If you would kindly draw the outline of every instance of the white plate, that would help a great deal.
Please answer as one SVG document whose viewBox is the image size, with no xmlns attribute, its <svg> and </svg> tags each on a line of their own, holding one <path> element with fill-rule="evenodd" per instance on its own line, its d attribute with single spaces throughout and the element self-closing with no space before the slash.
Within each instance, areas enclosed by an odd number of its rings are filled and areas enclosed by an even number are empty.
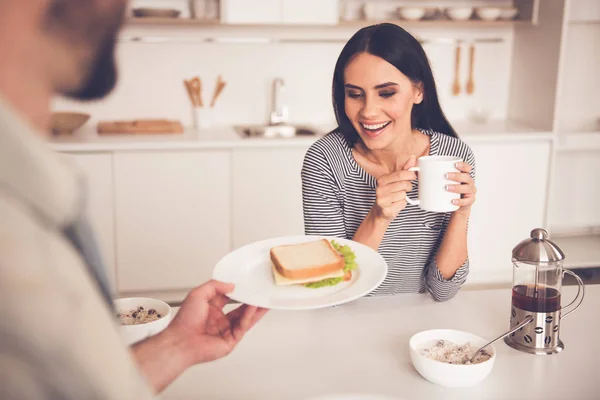
<svg viewBox="0 0 600 400">
<path fill-rule="evenodd" d="M 350 240 L 332 237 L 320 236 L 303 236 L 288 236 L 270 239 L 254 243 L 237 249 L 221 259 L 216 266 L 213 272 L 213 278 L 220 281 L 229 282 L 236 284 L 235 290 L 228 295 L 233 300 L 248 304 L 271 309 L 294 310 L 302 310 L 323 308 L 350 302 L 367 294 L 377 288 L 383 281 L 387 273 L 387 263 L 377 252 L 362 244 Z M 334 240 L 343 245 L 349 245 L 355 253 L 358 268 L 353 272 L 351 281 L 343 282 L 331 287 L 315 288 L 307 288 L 301 285 L 285 286 L 276 286 L 273 279 L 270 257 L 270 248 L 280 245 L 302 243 L 322 239 Z"/>
</svg>

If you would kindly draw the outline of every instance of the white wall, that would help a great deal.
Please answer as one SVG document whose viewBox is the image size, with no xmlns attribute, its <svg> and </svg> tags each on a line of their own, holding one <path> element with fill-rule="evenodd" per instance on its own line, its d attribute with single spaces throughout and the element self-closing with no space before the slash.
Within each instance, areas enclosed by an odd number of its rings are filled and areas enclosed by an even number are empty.
<svg viewBox="0 0 600 400">
<path fill-rule="evenodd" d="M 62 99 L 56 99 L 55 110 L 83 110 L 92 114 L 90 125 L 101 119 L 166 118 L 180 119 L 186 126 L 191 124 L 190 106 L 182 81 L 198 73 L 210 94 L 217 76 L 221 74 L 228 84 L 216 106 L 214 119 L 218 125 L 266 122 L 271 105 L 271 82 L 276 77 L 284 78 L 287 85 L 287 98 L 292 122 L 322 124 L 333 124 L 334 120 L 331 103 L 331 83 L 335 62 L 345 42 L 320 43 L 233 44 L 187 43 L 178 41 L 162 43 L 143 43 L 121 42 L 118 49 L 120 72 L 119 85 L 112 95 L 102 101 L 88 104 L 78 104 Z M 493 118 L 502 119 L 506 117 L 512 47 L 512 27 L 455 29 L 443 28 L 413 31 L 415 35 L 425 38 L 458 38 L 467 40 L 484 37 L 503 38 L 502 43 L 477 43 L 475 64 L 475 93 L 471 96 L 464 94 L 454 97 L 451 92 L 454 69 L 454 44 L 424 43 L 432 65 L 443 107 L 451 120 L 465 120 L 474 106 L 480 106 L 490 111 Z M 462 52 L 461 82 L 464 88 L 467 79 L 468 45 L 464 44 Z M 185 26 L 187 38 L 202 35 L 202 29 Z M 254 29 L 245 35 L 253 37 L 262 34 Z M 145 35 L 158 35 L 150 28 L 146 28 Z M 349 29 L 348 38 L 355 30 Z"/>
</svg>

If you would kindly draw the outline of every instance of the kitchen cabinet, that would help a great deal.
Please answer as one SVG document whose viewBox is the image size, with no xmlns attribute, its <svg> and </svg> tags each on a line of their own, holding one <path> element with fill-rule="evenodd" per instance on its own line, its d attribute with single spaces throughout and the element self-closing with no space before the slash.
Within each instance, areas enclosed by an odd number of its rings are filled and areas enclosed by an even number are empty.
<svg viewBox="0 0 600 400">
<path fill-rule="evenodd" d="M 227 24 L 275 24 L 281 22 L 281 0 L 255 0 L 251 1 L 245 0 L 221 0 L 220 9 L 221 22 Z"/>
<path fill-rule="evenodd" d="M 555 169 L 550 206 L 550 221 L 553 231 L 558 233 L 581 232 L 591 231 L 596 227 L 600 226 L 600 181 L 597 177 L 597 173 L 600 169 L 600 150 L 589 150 L 591 151 L 561 152 L 556 155 Z"/>
<path fill-rule="evenodd" d="M 109 279 L 115 288 L 116 282 L 116 276 L 114 236 L 113 180 L 112 161 L 112 153 L 89 153 L 66 155 L 73 162 L 76 167 L 85 177 L 87 195 L 85 207 L 86 217 L 95 233 L 95 238 L 102 255 Z"/>
<path fill-rule="evenodd" d="M 251 1 L 245 0 L 221 0 L 220 12 L 221 18 L 221 22 L 227 24 L 336 24 L 338 21 L 338 16 L 339 0 L 255 0 Z"/>
<path fill-rule="evenodd" d="M 600 22 L 600 2 L 597 0 L 570 0 L 568 3 L 569 12 L 570 14 L 569 19 L 571 22 L 580 21 L 596 21 Z"/>
<path fill-rule="evenodd" d="M 121 293 L 133 291 L 153 291 L 191 288 L 211 278 L 213 267 L 220 258 L 230 251 L 230 156 L 228 151 L 204 151 L 124 152 L 114 154 L 115 181 L 116 257 L 118 268 L 118 286 Z"/>
<path fill-rule="evenodd" d="M 512 278 L 511 257 L 514 246 L 528 237 L 532 229 L 545 227 L 545 209 L 551 148 L 551 141 L 547 141 L 470 144 L 476 158 L 476 184 L 478 189 L 476 202 L 473 207 L 469 226 L 468 245 L 471 267 L 468 284 L 499 282 L 510 282 Z"/>
<path fill-rule="evenodd" d="M 339 20 L 339 0 L 304 0 L 300 1 L 294 0 L 282 0 L 282 22 L 286 24 L 337 24 Z"/>
<path fill-rule="evenodd" d="M 300 175 L 303 159 L 308 147 L 282 148 L 262 148 L 233 149 L 232 154 L 232 223 L 233 249 L 260 240 L 278 236 L 304 234 L 302 202 L 301 179 Z"/>
</svg>

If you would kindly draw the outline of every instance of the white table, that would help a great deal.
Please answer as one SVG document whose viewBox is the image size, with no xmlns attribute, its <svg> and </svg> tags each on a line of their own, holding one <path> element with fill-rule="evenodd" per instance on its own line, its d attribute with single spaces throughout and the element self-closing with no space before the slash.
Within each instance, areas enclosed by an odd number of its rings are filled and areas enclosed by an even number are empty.
<svg viewBox="0 0 600 400">
<path fill-rule="evenodd" d="M 225 359 L 191 368 L 162 395 L 166 399 L 189 399 L 298 400 L 321 394 L 344 393 L 370 393 L 395 396 L 400 399 L 545 399 L 600 399 L 600 286 L 588 286 L 584 303 L 576 312 L 564 319 L 561 325 L 561 336 L 566 348 L 560 355 L 537 356 L 515 351 L 501 341 L 494 344 L 498 354 L 492 374 L 478 386 L 466 389 L 450 389 L 434 385 L 423 379 L 412 367 L 407 344 L 411 335 L 420 331 L 435 328 L 449 328 L 469 331 L 487 338 L 495 337 L 508 328 L 510 307 L 510 290 L 461 291 L 457 297 L 446 303 L 436 303 L 426 295 L 414 295 L 379 298 L 364 298 L 339 307 L 310 311 L 271 311 L 246 337 L 236 350 Z M 567 304 L 575 293 L 576 287 L 566 287 L 563 292 L 563 304 Z"/>
</svg>

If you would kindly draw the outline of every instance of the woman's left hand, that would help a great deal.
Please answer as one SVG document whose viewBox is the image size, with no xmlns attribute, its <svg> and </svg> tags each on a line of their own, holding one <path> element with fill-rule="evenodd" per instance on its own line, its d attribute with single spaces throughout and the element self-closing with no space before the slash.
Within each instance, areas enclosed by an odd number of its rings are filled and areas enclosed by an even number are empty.
<svg viewBox="0 0 600 400">
<path fill-rule="evenodd" d="M 472 166 L 464 162 L 457 162 L 456 167 L 460 172 L 447 173 L 447 179 L 458 182 L 458 184 L 447 185 L 446 189 L 450 192 L 461 194 L 461 198 L 453 200 L 452 203 L 461 207 L 455 212 L 458 213 L 469 214 L 472 204 L 475 202 L 477 189 L 473 180 L 470 175 L 470 171 L 472 170 Z"/>
</svg>

